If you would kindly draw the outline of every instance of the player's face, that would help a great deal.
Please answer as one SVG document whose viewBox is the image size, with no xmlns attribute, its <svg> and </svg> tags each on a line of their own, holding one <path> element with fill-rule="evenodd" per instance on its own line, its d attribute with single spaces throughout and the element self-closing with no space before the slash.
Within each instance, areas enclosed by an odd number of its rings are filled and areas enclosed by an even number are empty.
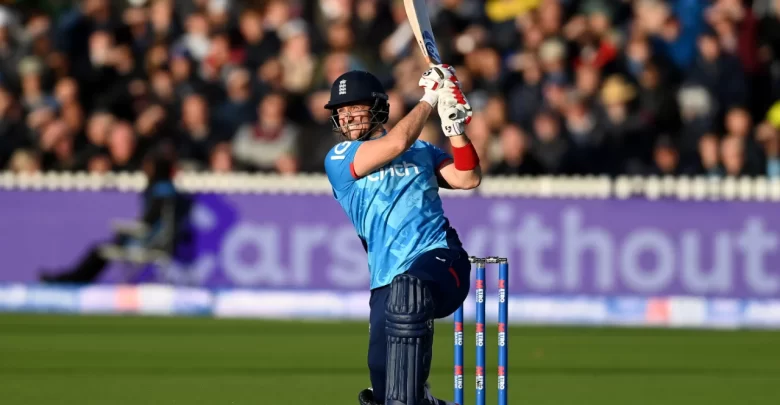
<svg viewBox="0 0 780 405">
<path fill-rule="evenodd" d="M 370 107 L 366 105 L 354 105 L 342 107 L 337 110 L 339 122 L 342 132 L 349 140 L 354 140 L 358 139 L 366 133 L 371 127 L 371 112 L 369 111 Z"/>
</svg>

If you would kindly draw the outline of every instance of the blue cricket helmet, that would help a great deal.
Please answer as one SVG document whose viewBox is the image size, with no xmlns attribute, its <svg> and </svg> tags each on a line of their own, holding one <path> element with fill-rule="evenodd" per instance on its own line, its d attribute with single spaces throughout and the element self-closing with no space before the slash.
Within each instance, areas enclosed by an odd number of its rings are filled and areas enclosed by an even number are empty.
<svg viewBox="0 0 780 405">
<path fill-rule="evenodd" d="M 330 99 L 324 108 L 331 110 L 331 121 L 335 132 L 344 133 L 339 123 L 337 109 L 345 106 L 363 104 L 370 106 L 372 128 L 365 134 L 370 134 L 379 126 L 387 122 L 389 115 L 389 107 L 388 96 L 382 84 L 378 78 L 369 72 L 357 70 L 353 70 L 345 73 L 338 77 L 332 85 Z"/>
</svg>

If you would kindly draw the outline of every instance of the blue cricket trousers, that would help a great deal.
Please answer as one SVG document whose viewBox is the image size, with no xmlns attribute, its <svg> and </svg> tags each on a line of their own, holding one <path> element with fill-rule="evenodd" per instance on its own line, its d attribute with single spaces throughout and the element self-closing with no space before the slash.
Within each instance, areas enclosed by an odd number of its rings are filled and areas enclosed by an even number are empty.
<svg viewBox="0 0 780 405">
<path fill-rule="evenodd" d="M 423 281 L 431 292 L 435 307 L 435 319 L 445 318 L 455 312 L 462 304 L 469 292 L 471 266 L 466 252 L 460 248 L 456 249 L 441 248 L 424 253 L 412 264 L 406 273 L 413 275 Z M 370 303 L 370 335 L 368 351 L 368 364 L 371 382 L 374 392 L 374 397 L 379 401 L 383 402 L 385 397 L 387 344 L 385 330 L 385 304 L 390 291 L 390 285 L 371 290 Z"/>
</svg>

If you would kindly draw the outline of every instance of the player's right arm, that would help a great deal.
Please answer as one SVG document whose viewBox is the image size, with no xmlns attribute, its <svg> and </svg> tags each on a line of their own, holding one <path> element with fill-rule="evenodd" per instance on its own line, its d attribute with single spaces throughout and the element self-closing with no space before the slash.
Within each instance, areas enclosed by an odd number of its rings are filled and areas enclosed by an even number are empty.
<svg viewBox="0 0 780 405">
<path fill-rule="evenodd" d="M 356 152 L 352 163 L 355 176 L 362 177 L 387 164 L 410 148 L 413 143 L 418 139 L 430 115 L 438 100 L 438 95 L 435 90 L 444 85 L 451 80 L 455 82 L 454 70 L 446 65 L 435 65 L 425 72 L 419 82 L 419 86 L 423 88 L 425 92 L 419 103 L 384 136 L 377 139 L 362 142 Z"/>
<path fill-rule="evenodd" d="M 414 109 L 401 120 L 384 136 L 374 140 L 364 141 L 357 150 L 353 162 L 354 172 L 359 177 L 364 176 L 387 164 L 407 150 L 418 138 L 433 109 L 433 105 L 421 100 Z"/>
</svg>

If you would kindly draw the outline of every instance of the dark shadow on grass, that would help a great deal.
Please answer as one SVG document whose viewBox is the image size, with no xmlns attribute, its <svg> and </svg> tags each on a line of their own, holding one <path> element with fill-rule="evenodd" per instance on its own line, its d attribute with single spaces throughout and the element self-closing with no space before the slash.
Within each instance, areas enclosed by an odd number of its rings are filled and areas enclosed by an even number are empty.
<svg viewBox="0 0 780 405">
<path fill-rule="evenodd" d="M 43 376 L 52 375 L 129 376 L 133 375 L 154 376 L 207 376 L 230 375 L 286 376 L 309 375 L 361 375 L 367 373 L 366 367 L 332 367 L 328 366 L 318 367 L 219 367 L 148 367 L 140 366 L 118 367 L 70 367 L 65 366 L 42 368 L 12 367 L 0 367 L 0 376 Z M 602 377 L 631 376 L 707 377 L 780 377 L 780 370 L 754 369 L 730 369 L 720 368 L 714 369 L 676 368 L 608 368 L 585 367 L 579 368 L 548 368 L 512 367 L 510 364 L 509 375 L 589 376 Z M 435 375 L 452 374 L 452 367 L 434 367 L 430 372 Z"/>
<path fill-rule="evenodd" d="M 31 335 L 35 336 L 44 334 L 49 337 L 94 335 L 98 337 L 121 336 L 146 336 L 153 339 L 166 336 L 192 336 L 196 334 L 201 337 L 235 337 L 250 336 L 256 338 L 287 336 L 300 336 L 302 332 L 287 330 L 275 330 L 271 328 L 263 328 L 249 329 L 245 327 L 226 327 L 182 326 L 178 325 L 170 326 L 164 326 L 156 325 L 152 328 L 146 327 L 115 326 L 95 325 L 85 326 L 81 325 L 69 326 L 58 325 L 54 328 L 43 325 L 26 325 L 15 329 L 0 331 L 0 337 L 5 336 L 25 337 Z M 330 328 L 316 329 L 312 328 L 311 332 L 316 330 L 317 336 L 367 336 L 367 332 L 363 329 L 351 328 Z"/>
<path fill-rule="evenodd" d="M 152 335 L 188 335 L 194 332 L 216 336 L 274 336 L 297 335 L 314 330 L 319 335 L 363 335 L 365 330 L 362 323 L 349 323 L 342 325 L 335 323 L 322 324 L 314 323 L 273 321 L 253 322 L 249 320 L 226 320 L 207 318 L 188 318 L 179 323 L 175 320 L 166 324 L 162 319 L 117 316 L 77 319 L 73 324 L 63 323 L 31 322 L 29 318 L 20 318 L 6 317 L 1 313 L 3 326 L 0 335 L 16 336 L 33 334 L 60 335 L 76 335 L 91 334 L 99 336 L 116 335 L 131 335 L 135 336 Z M 567 339 L 583 337 L 628 338 L 633 337 L 667 339 L 694 338 L 705 336 L 718 339 L 734 339 L 773 338 L 780 337 L 780 331 L 763 330 L 694 330 L 659 328 L 613 328 L 540 326 L 511 327 L 510 334 L 513 338 L 562 338 Z M 445 330 L 449 325 L 444 321 L 438 328 Z M 487 329 L 489 334 L 495 334 L 495 327 L 491 326 Z M 473 329 L 473 325 L 467 325 L 466 330 L 469 335 Z M 285 327 L 273 327 L 278 324 Z"/>
</svg>

